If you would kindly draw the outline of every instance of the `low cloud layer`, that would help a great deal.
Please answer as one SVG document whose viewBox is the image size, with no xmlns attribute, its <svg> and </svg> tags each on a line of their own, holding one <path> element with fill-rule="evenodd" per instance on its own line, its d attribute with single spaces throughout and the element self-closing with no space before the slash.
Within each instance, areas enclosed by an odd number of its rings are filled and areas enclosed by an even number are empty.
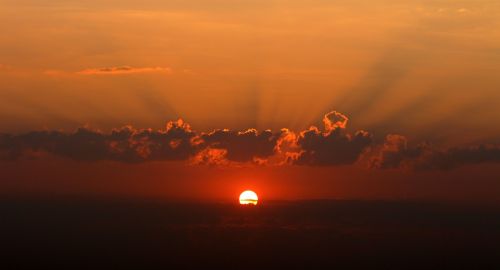
<svg viewBox="0 0 500 270">
<path fill-rule="evenodd" d="M 471 147 L 440 149 L 427 143 L 409 147 L 406 136 L 394 134 L 387 135 L 383 143 L 377 143 L 370 132 L 360 130 L 351 133 L 347 131 L 348 117 L 336 111 L 332 111 L 324 116 L 322 129 L 312 125 L 308 130 L 297 132 L 285 129 L 275 132 L 269 130 L 261 131 L 250 129 L 243 131 L 220 129 L 209 132 L 197 132 L 182 120 L 168 122 L 163 130 L 138 129 L 128 126 L 105 133 L 85 127 L 70 133 L 58 131 L 35 131 L 18 135 L 0 134 L 0 159 L 5 161 L 32 158 L 42 158 L 47 154 L 83 161 L 92 161 L 107 160 L 132 163 L 152 161 L 184 161 L 194 164 L 204 164 L 221 166 L 240 164 L 269 165 L 300 165 L 315 166 L 362 165 L 376 169 L 414 169 L 418 170 L 451 169 L 465 165 L 495 162 L 500 162 L 500 145 L 483 145 Z"/>
<path fill-rule="evenodd" d="M 129 126 L 114 130 L 108 134 L 87 128 L 80 128 L 73 133 L 65 133 L 58 131 L 37 131 L 15 136 L 3 134 L 0 138 L 0 157 L 9 160 L 13 160 L 25 157 L 35 157 L 39 154 L 48 153 L 77 160 L 88 161 L 109 160 L 125 162 L 138 162 L 156 160 L 183 160 L 188 158 L 196 152 L 196 146 L 192 141 L 196 134 L 190 129 L 189 125 L 180 120 L 173 122 L 169 122 L 164 130 L 155 131 L 148 129 L 137 130 Z"/>
<path fill-rule="evenodd" d="M 445 149 L 440 149 L 427 143 L 423 143 L 413 147 L 409 147 L 406 137 L 399 135 L 391 135 L 387 136 L 383 145 L 373 147 L 365 154 L 371 168 L 388 169 L 395 169 L 400 168 L 422 170 L 447 170 L 466 165 L 500 162 L 500 145 L 481 145 L 465 147 L 460 148 L 456 147 Z"/>
</svg>

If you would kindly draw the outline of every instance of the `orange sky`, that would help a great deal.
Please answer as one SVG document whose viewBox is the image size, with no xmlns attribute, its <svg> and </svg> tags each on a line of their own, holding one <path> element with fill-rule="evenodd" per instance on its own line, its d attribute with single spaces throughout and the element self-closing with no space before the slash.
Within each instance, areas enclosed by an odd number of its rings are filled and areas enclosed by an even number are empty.
<svg viewBox="0 0 500 270">
<path fill-rule="evenodd" d="M 470 143 L 499 137 L 500 128 L 492 123 L 499 122 L 500 78 L 500 4 L 490 1 L 253 1 L 153 1 L 55 1 L 3 0 L 0 9 L 0 91 L 0 132 L 15 132 L 45 128 L 70 130 L 85 124 L 104 129 L 130 124 L 140 127 L 161 127 L 168 120 L 184 117 L 195 129 L 206 130 L 221 127 L 244 129 L 249 127 L 278 129 L 283 127 L 302 129 L 316 122 L 324 113 L 334 109 L 350 115 L 353 127 L 388 132 L 398 132 L 455 143 Z M 131 66 L 132 72 L 84 72 Z M 459 139 L 453 135 L 459 131 L 463 134 Z"/>
<path fill-rule="evenodd" d="M 109 162 L 85 163 L 55 159 L 27 161 L 15 163 L 0 163 L 3 179 L 0 183 L 0 196 L 34 196 L 45 197 L 70 196 L 78 197 L 87 196 L 119 198 L 148 198 L 164 200 L 205 200 L 237 203 L 238 195 L 247 188 L 257 192 L 262 203 L 271 200 L 323 199 L 346 199 L 419 200 L 500 203 L 498 196 L 500 171 L 497 165 L 486 165 L 459 168 L 452 171 L 431 171 L 421 172 L 370 170 L 362 170 L 348 166 L 336 167 L 299 167 L 295 166 L 273 167 L 218 168 L 201 166 L 195 167 L 180 163 L 156 162 L 132 165 Z"/>
<path fill-rule="evenodd" d="M 372 133 L 375 141 L 382 142 L 388 133 L 403 134 L 412 145 L 425 141 L 440 147 L 461 147 L 486 143 L 500 143 L 500 2 L 481 0 L 330 1 L 324 0 L 196 0 L 192 1 L 170 0 L 117 1 L 77 0 L 70 1 L 0 0 L 0 133 L 17 134 L 35 130 L 60 130 L 71 133 L 78 127 L 86 126 L 106 132 L 129 124 L 137 128 L 163 129 L 167 121 L 183 118 L 197 132 L 209 132 L 216 128 L 272 130 L 287 128 L 298 133 L 312 125 L 322 126 L 321 119 L 327 113 L 335 109 L 349 117 L 348 131 L 366 130 Z M 419 179 L 419 173 L 381 172 L 349 167 L 345 168 L 286 167 L 219 170 L 160 162 L 152 164 L 114 165 L 130 168 L 122 191 L 116 181 L 85 185 L 81 179 L 68 186 L 68 190 L 103 190 L 109 193 L 115 186 L 119 193 L 134 190 L 134 180 L 148 182 L 145 193 L 156 194 L 160 182 L 166 185 L 165 192 L 183 197 L 200 197 L 212 183 L 228 197 L 244 179 L 255 179 L 255 189 L 271 190 L 271 198 L 298 197 L 407 197 L 446 196 L 445 184 L 436 184 L 427 192 L 421 184 L 400 185 L 406 178 Z M 38 168 L 48 190 L 56 182 L 59 190 L 65 190 L 62 178 L 84 171 L 97 179 L 122 177 L 121 173 L 109 171 L 101 164 L 38 160 L 2 164 L 5 179 L 23 178 L 24 184 L 1 183 L 13 190 L 37 189 L 31 177 L 18 172 L 19 168 Z M 467 196 L 468 185 L 448 196 L 457 198 L 490 196 L 488 183 L 500 172 L 493 165 L 483 176 L 484 184 Z M 43 166 L 68 162 L 74 170 L 58 176 Z M 161 182 L 163 167 L 175 169 L 176 180 Z M 357 179 L 390 179 L 380 186 L 355 183 Z M 438 177 L 449 180 L 459 176 L 456 170 Z M 199 175 L 209 175 L 210 182 L 197 183 Z M 479 168 L 460 169 L 477 176 Z M 324 181 L 310 181 L 310 174 Z"/>
</svg>

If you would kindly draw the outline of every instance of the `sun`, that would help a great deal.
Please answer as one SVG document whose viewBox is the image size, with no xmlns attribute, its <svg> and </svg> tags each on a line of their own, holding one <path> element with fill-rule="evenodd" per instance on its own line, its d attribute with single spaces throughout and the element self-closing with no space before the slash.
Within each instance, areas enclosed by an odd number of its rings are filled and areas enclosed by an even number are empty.
<svg viewBox="0 0 500 270">
<path fill-rule="evenodd" d="M 248 205 L 252 204 L 253 205 L 257 205 L 258 201 L 258 197 L 256 193 L 250 190 L 245 190 L 247 191 L 242 192 L 239 197 L 239 201 L 241 205 Z"/>
</svg>

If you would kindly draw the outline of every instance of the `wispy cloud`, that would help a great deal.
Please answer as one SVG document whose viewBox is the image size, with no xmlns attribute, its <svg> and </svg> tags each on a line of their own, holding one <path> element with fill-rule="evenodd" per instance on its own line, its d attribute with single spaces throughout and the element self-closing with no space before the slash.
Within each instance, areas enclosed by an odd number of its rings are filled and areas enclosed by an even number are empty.
<svg viewBox="0 0 500 270">
<path fill-rule="evenodd" d="M 84 75 L 122 75 L 126 74 L 147 73 L 171 73 L 172 69 L 168 67 L 141 67 L 121 66 L 116 67 L 111 67 L 95 68 L 85 69 L 77 72 L 77 74 Z"/>
</svg>

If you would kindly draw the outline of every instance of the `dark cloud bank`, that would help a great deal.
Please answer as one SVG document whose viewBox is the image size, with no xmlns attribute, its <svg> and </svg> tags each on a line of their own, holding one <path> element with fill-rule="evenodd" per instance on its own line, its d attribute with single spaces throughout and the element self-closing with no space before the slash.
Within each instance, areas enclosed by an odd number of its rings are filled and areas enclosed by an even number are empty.
<svg viewBox="0 0 500 270">
<path fill-rule="evenodd" d="M 346 130 L 348 118 L 339 112 L 333 111 L 323 117 L 324 126 L 322 130 L 314 126 L 300 132 L 295 132 L 285 129 L 275 132 L 269 130 L 261 131 L 250 129 L 243 131 L 234 131 L 226 129 L 215 130 L 208 133 L 193 131 L 189 125 L 181 120 L 168 122 L 164 130 L 136 129 L 128 126 L 113 130 L 109 134 L 88 128 L 80 128 L 72 133 L 57 131 L 35 131 L 18 135 L 0 134 L 0 159 L 5 161 L 32 158 L 43 158 L 44 153 L 82 161 L 92 161 L 107 160 L 132 163 L 151 161 L 187 161 L 193 164 L 228 165 L 236 165 L 240 164 L 329 166 L 358 164 L 372 168 L 385 169 L 397 169 L 404 168 L 421 170 L 434 169 L 450 169 L 464 165 L 494 162 L 500 162 L 500 145 L 482 145 L 464 148 L 439 149 L 427 144 L 421 144 L 410 148 L 405 136 L 393 134 L 387 135 L 384 142 L 378 144 L 371 133 L 362 130 L 350 133 Z"/>
</svg>

